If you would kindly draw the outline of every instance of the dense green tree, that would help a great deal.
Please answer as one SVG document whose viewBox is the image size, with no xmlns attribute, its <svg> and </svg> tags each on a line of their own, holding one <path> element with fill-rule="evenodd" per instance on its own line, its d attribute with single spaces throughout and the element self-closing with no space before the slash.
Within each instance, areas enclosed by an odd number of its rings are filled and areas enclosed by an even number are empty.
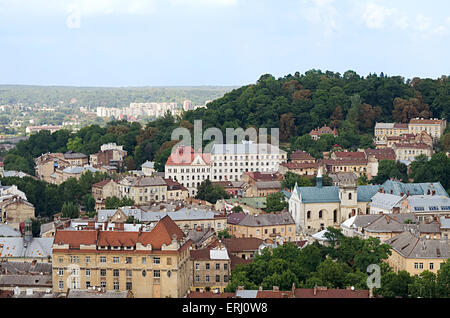
<svg viewBox="0 0 450 318">
<path fill-rule="evenodd" d="M 273 193 L 268 195 L 266 198 L 266 206 L 265 211 L 268 212 L 279 212 L 283 210 L 284 209 L 288 208 L 288 202 L 286 202 L 285 198 L 283 193 L 279 192 L 275 193 Z"/>
<path fill-rule="evenodd" d="M 75 218 L 79 217 L 79 207 L 75 204 L 72 202 L 65 202 L 62 207 L 61 212 L 61 216 L 64 218 Z"/>
<path fill-rule="evenodd" d="M 197 194 L 194 198 L 204 200 L 214 204 L 220 199 L 228 199 L 229 195 L 223 187 L 215 185 L 213 185 L 209 179 L 207 179 L 200 184 L 197 189 Z"/>
</svg>

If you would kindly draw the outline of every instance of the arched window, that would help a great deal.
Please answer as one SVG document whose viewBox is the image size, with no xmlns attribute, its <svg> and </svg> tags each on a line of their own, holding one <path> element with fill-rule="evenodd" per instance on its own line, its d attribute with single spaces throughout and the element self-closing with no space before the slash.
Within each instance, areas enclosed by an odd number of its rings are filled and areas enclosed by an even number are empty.
<svg viewBox="0 0 450 318">
<path fill-rule="evenodd" d="M 308 211 L 307 214 L 307 219 L 310 219 L 311 217 L 311 211 Z"/>
<path fill-rule="evenodd" d="M 319 211 L 319 218 L 322 218 L 322 211 Z"/>
<path fill-rule="evenodd" d="M 351 200 L 352 200 L 352 193 L 349 193 L 348 195 L 348 199 Z"/>
<path fill-rule="evenodd" d="M 333 213 L 333 218 L 335 224 L 337 221 L 337 210 L 334 210 Z"/>
</svg>

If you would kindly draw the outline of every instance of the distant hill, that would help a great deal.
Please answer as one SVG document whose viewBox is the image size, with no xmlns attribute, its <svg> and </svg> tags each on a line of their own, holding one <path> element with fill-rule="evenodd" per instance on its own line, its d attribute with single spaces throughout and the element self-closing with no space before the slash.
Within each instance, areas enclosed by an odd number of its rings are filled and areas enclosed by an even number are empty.
<svg viewBox="0 0 450 318">
<path fill-rule="evenodd" d="M 85 107 L 90 106 L 92 110 L 99 106 L 110 107 L 125 107 L 134 102 L 176 102 L 181 105 L 185 100 L 191 100 L 193 105 L 203 105 L 206 101 L 217 99 L 236 87 L 219 86 L 171 87 L 81 87 L 59 86 L 39 86 L 17 85 L 0 85 L 0 105 L 21 103 L 25 105 L 44 104 L 50 106 L 62 105 L 63 106 Z"/>
</svg>

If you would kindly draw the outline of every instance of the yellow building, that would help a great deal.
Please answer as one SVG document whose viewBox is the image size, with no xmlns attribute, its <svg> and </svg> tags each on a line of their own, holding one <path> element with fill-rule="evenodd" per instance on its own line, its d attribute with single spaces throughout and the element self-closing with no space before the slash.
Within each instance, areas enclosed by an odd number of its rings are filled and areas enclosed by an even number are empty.
<svg viewBox="0 0 450 318">
<path fill-rule="evenodd" d="M 150 202 L 159 202 L 167 200 L 167 185 L 162 177 L 126 177 L 118 182 L 118 189 L 119 197 L 122 198 L 126 197 L 132 199 L 136 205 L 144 204 Z"/>
<path fill-rule="evenodd" d="M 208 248 L 190 251 L 192 263 L 192 273 L 193 281 L 191 287 L 191 291 L 207 291 L 224 292 L 224 290 L 228 284 L 231 273 L 231 261 L 226 248 L 224 247 L 217 247 L 213 248 Z"/>
<path fill-rule="evenodd" d="M 279 213 L 271 213 L 255 215 L 246 215 L 238 222 L 233 222 L 228 225 L 229 234 L 237 238 L 258 238 L 263 240 L 268 239 L 276 240 L 280 239 L 286 242 L 295 241 L 295 223 L 289 212 L 283 212 Z"/>
<path fill-rule="evenodd" d="M 191 242 L 169 217 L 164 217 L 150 232 L 112 231 L 103 231 L 91 229 L 75 231 L 57 229 L 53 245 L 53 292 L 67 292 L 68 288 L 85 290 L 93 286 L 103 288 L 107 291 L 123 291 L 130 290 L 134 297 L 147 298 L 184 297 L 189 291 L 191 267 L 189 249 Z"/>
<path fill-rule="evenodd" d="M 6 223 L 14 229 L 19 229 L 20 222 L 24 222 L 29 219 L 35 218 L 35 209 L 33 205 L 21 197 L 17 195 L 13 195 L 13 196 L 0 202 L 0 222 Z"/>
<path fill-rule="evenodd" d="M 386 241 L 385 243 L 391 246 L 392 256 L 391 254 L 387 260 L 389 264 L 396 272 L 404 270 L 413 275 L 418 275 L 425 270 L 427 270 L 436 274 L 440 267 L 450 256 L 450 241 L 446 240 L 430 239 L 420 238 L 408 231 L 405 232 Z"/>
<path fill-rule="evenodd" d="M 438 119 L 434 118 L 434 119 L 415 118 L 410 120 L 409 127 L 409 133 L 412 133 L 416 135 L 421 133 L 423 131 L 427 132 L 431 136 L 436 140 L 440 138 L 444 132 L 446 128 L 447 123 L 445 119 Z"/>
</svg>

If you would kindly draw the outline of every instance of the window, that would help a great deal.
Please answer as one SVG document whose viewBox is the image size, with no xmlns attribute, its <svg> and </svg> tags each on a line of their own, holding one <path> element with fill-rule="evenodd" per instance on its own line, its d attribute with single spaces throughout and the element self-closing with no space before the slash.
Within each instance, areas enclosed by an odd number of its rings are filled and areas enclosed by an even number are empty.
<svg viewBox="0 0 450 318">
<path fill-rule="evenodd" d="M 196 270 L 200 270 L 200 264 L 198 263 L 195 264 Z"/>
<path fill-rule="evenodd" d="M 92 287 L 90 285 L 90 281 L 86 281 L 85 286 L 86 284 L 86 289 L 89 289 L 87 288 Z"/>
<path fill-rule="evenodd" d="M 64 282 L 63 281 L 59 281 L 59 289 L 61 289 L 61 291 L 64 287 Z"/>
<path fill-rule="evenodd" d="M 106 286 L 106 281 L 102 281 L 101 280 L 100 285 L 102 288 L 106 288 L 107 284 Z"/>
<path fill-rule="evenodd" d="M 63 263 L 64 259 L 63 257 L 59 257 L 59 259 L 58 257 L 59 263 Z"/>
<path fill-rule="evenodd" d="M 322 218 L 322 211 L 319 211 L 319 218 Z"/>
<path fill-rule="evenodd" d="M 195 277 L 195 281 L 198 282 L 200 282 L 200 276 L 197 274 Z"/>
<path fill-rule="evenodd" d="M 224 270 L 227 270 L 228 269 L 228 265 L 226 262 L 224 265 Z"/>
<path fill-rule="evenodd" d="M 126 277 L 132 277 L 132 271 L 130 270 L 126 270 Z"/>
<path fill-rule="evenodd" d="M 119 275 L 119 270 L 118 269 L 114 269 L 113 271 L 113 275 L 114 277 L 118 277 Z"/>
<path fill-rule="evenodd" d="M 349 193 L 348 195 L 348 199 L 351 200 L 352 200 L 352 193 Z"/>
<path fill-rule="evenodd" d="M 124 263 L 128 264 L 131 264 L 132 262 L 132 257 L 126 257 L 126 262 Z"/>
<path fill-rule="evenodd" d="M 132 290 L 132 282 L 126 282 L 126 289 L 128 290 Z"/>
<path fill-rule="evenodd" d="M 414 269 L 418 269 L 418 263 L 414 263 Z"/>
<path fill-rule="evenodd" d="M 115 290 L 119 290 L 119 282 L 118 281 L 114 281 L 113 284 L 114 291 Z"/>
<path fill-rule="evenodd" d="M 88 263 L 90 263 L 90 256 L 86 256 L 85 258 L 85 262 Z"/>
<path fill-rule="evenodd" d="M 154 278 L 160 278 L 160 270 L 154 270 Z"/>
<path fill-rule="evenodd" d="M 154 257 L 153 260 L 153 264 L 160 264 L 160 257 Z"/>
<path fill-rule="evenodd" d="M 60 268 L 58 271 L 58 275 L 61 276 L 65 275 L 64 274 L 64 269 Z"/>
<path fill-rule="evenodd" d="M 423 263 L 419 263 L 419 269 L 423 269 Z"/>
<path fill-rule="evenodd" d="M 432 263 L 429 264 L 429 269 L 432 270 L 434 269 L 434 264 Z"/>
<path fill-rule="evenodd" d="M 206 270 L 209 270 L 210 268 L 210 264 L 208 263 L 205 264 Z"/>
<path fill-rule="evenodd" d="M 106 263 L 106 256 L 100 256 L 100 263 Z"/>
<path fill-rule="evenodd" d="M 211 276 L 207 275 L 205 277 L 205 282 L 210 282 L 210 277 Z"/>
<path fill-rule="evenodd" d="M 91 271 L 90 269 L 85 269 L 85 275 L 88 277 L 90 277 Z"/>
<path fill-rule="evenodd" d="M 113 263 L 119 263 L 119 257 L 113 257 Z"/>
<path fill-rule="evenodd" d="M 79 263 L 79 256 L 70 256 L 70 262 L 73 263 Z"/>
<path fill-rule="evenodd" d="M 228 275 L 224 275 L 224 282 L 228 282 Z"/>
<path fill-rule="evenodd" d="M 216 275 L 216 282 L 220 282 L 220 275 Z"/>
<path fill-rule="evenodd" d="M 216 263 L 216 270 L 220 270 L 220 263 Z"/>
<path fill-rule="evenodd" d="M 307 219 L 311 219 L 311 211 L 308 211 L 307 214 Z"/>
<path fill-rule="evenodd" d="M 106 275 L 106 269 L 100 269 L 100 276 L 105 277 Z"/>
</svg>

